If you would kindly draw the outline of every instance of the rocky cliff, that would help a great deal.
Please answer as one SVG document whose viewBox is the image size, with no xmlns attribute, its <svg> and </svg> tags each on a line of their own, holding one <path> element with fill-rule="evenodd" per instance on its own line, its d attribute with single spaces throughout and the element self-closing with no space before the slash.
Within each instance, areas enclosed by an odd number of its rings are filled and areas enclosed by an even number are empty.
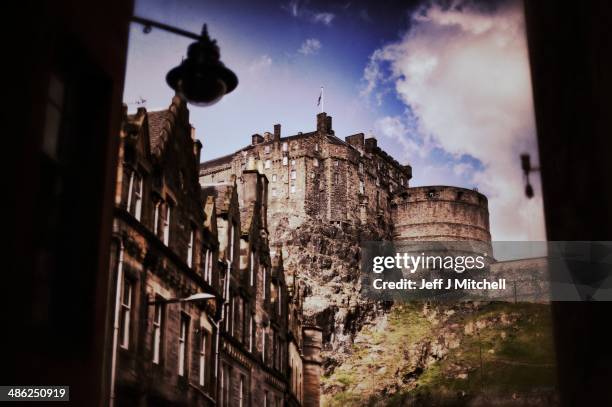
<svg viewBox="0 0 612 407">
<path fill-rule="evenodd" d="M 286 218 L 280 217 L 271 220 L 271 242 L 283 244 L 284 267 L 287 271 L 297 273 L 297 277 L 304 283 L 306 291 L 304 307 L 305 317 L 309 323 L 314 323 L 323 329 L 323 355 L 325 372 L 330 372 L 350 355 L 353 340 L 364 324 L 374 321 L 384 314 L 389 305 L 368 301 L 360 295 L 360 241 L 364 239 L 378 240 L 391 237 L 382 232 L 372 229 L 359 228 L 348 225 L 331 224 L 313 220 L 304 222 L 294 228 Z"/>
</svg>

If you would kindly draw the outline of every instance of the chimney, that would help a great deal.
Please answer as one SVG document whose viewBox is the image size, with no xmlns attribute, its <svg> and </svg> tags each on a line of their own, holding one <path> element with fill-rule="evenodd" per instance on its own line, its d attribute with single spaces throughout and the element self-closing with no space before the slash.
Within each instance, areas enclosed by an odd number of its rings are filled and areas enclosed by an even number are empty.
<svg viewBox="0 0 612 407">
<path fill-rule="evenodd" d="M 377 148 L 377 142 L 376 138 L 372 137 L 365 139 L 366 152 L 367 151 L 371 151 Z"/>
<path fill-rule="evenodd" d="M 332 125 L 332 117 L 327 115 L 325 123 L 326 127 L 326 133 L 331 134 L 333 134 Z"/>
<path fill-rule="evenodd" d="M 253 134 L 252 137 L 252 145 L 254 145 L 262 143 L 264 139 L 263 138 L 260 134 Z"/>
<path fill-rule="evenodd" d="M 275 124 L 274 127 L 274 141 L 279 141 L 281 136 L 281 125 L 279 124 Z"/>
<path fill-rule="evenodd" d="M 196 158 L 196 161 L 198 164 L 199 165 L 201 159 L 201 155 L 202 145 L 200 141 L 196 139 L 194 143 L 194 154 Z"/>
<path fill-rule="evenodd" d="M 317 114 L 317 132 L 323 133 L 326 134 L 327 132 L 326 130 L 327 122 L 326 118 L 327 116 L 325 112 L 320 112 L 322 113 Z"/>
<path fill-rule="evenodd" d="M 360 133 L 345 137 L 345 141 L 350 145 L 354 147 L 359 149 L 363 149 L 364 147 L 364 135 L 363 133 Z"/>
</svg>

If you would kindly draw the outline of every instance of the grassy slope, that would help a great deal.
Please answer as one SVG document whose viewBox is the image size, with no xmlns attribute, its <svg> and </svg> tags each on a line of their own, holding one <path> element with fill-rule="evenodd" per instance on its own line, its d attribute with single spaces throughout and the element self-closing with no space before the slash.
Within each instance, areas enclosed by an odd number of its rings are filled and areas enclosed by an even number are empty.
<svg viewBox="0 0 612 407">
<path fill-rule="evenodd" d="M 365 328 L 356 340 L 353 355 L 330 376 L 323 378 L 324 405 L 333 406 L 358 405 L 466 405 L 470 400 L 492 398 L 511 401 L 528 394 L 554 388 L 555 382 L 554 357 L 549 306 L 539 304 L 518 304 L 494 303 L 472 310 L 451 311 L 448 306 L 437 306 L 438 314 L 449 313 L 443 318 L 429 318 L 422 312 L 423 304 L 412 304 L 394 307 L 386 322 L 371 328 Z M 456 342 L 455 347 L 451 346 L 424 362 L 422 349 L 434 338 L 450 335 Z M 474 327 L 480 324 L 480 329 L 465 330 L 466 325 Z M 511 316 L 508 320 L 500 320 L 500 315 Z"/>
</svg>

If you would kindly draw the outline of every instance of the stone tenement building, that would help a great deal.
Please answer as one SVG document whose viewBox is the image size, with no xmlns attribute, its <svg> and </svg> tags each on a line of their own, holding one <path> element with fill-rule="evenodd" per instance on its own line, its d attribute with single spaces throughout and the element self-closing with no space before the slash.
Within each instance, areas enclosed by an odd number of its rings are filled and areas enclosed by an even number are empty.
<svg viewBox="0 0 612 407">
<path fill-rule="evenodd" d="M 113 405 L 266 406 L 318 406 L 320 365 L 321 330 L 302 324 L 303 288 L 295 278 L 286 277 L 280 247 L 269 248 L 267 226 L 267 178 L 255 169 L 245 171 L 238 186 L 234 179 L 202 188 L 197 180 L 201 146 L 194 136 L 185 103 L 176 96 L 167 110 L 151 112 L 141 109 L 134 115 L 125 115 L 120 141 L 111 272 L 116 278 L 116 290 L 111 294 L 116 308 L 110 326 L 114 326 L 108 381 Z"/>
</svg>

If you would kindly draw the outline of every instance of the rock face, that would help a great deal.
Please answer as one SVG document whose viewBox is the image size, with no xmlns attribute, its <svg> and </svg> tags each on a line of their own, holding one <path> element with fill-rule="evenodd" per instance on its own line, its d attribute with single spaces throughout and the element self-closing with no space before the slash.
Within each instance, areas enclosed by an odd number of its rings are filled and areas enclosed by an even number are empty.
<svg viewBox="0 0 612 407">
<path fill-rule="evenodd" d="M 354 338 L 364 324 L 374 320 L 385 311 L 386 305 L 366 300 L 360 293 L 360 251 L 359 244 L 362 239 L 381 239 L 380 234 L 375 231 L 365 231 L 361 228 L 348 225 L 328 224 L 318 221 L 305 222 L 296 228 L 291 228 L 287 219 L 277 219 L 270 239 L 283 243 L 285 266 L 287 270 L 295 270 L 306 289 L 305 294 L 304 311 L 307 322 L 319 326 L 323 331 L 323 357 L 325 370 L 329 372 L 349 355 Z"/>
</svg>

